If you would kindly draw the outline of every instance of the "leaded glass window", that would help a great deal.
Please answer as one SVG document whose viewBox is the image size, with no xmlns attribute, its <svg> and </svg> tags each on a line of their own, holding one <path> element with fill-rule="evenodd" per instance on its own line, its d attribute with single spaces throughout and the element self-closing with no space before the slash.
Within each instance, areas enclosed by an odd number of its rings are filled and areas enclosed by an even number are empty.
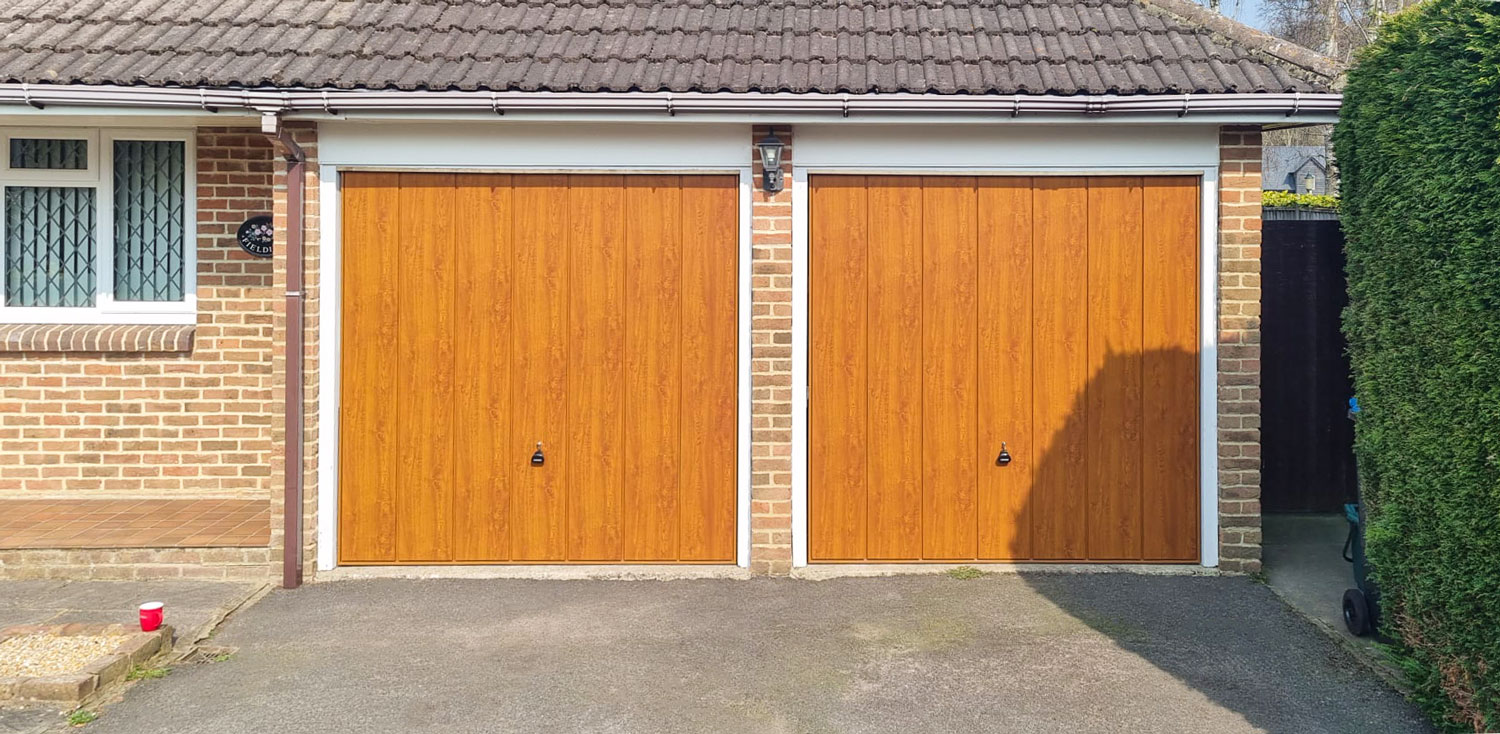
<svg viewBox="0 0 1500 734">
<path fill-rule="evenodd" d="M 150 141 L 116 140 L 113 145 L 114 211 L 114 299 L 121 301 L 177 301 L 183 298 L 184 190 L 184 144 L 179 141 Z"/>
<path fill-rule="evenodd" d="M 5 292 L 7 306 L 38 307 L 73 307 L 92 306 L 95 302 L 95 257 L 96 217 L 95 190 L 89 187 L 6 186 L 4 192 L 5 252 L 6 277 Z"/>
</svg>

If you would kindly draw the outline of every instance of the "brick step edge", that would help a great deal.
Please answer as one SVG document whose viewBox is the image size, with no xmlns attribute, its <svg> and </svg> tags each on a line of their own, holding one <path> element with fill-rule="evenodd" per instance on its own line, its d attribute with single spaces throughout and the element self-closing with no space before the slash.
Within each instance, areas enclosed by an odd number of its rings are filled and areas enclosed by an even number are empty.
<svg viewBox="0 0 1500 734">
<path fill-rule="evenodd" d="M 0 639 L 29 634 L 51 634 L 63 636 L 92 635 L 127 635 L 115 652 L 92 662 L 77 672 L 51 676 L 21 677 L 0 677 L 0 702 L 64 704 L 73 707 L 81 705 L 97 692 L 124 679 L 133 667 L 171 650 L 173 637 L 172 627 L 165 625 L 153 632 L 129 632 L 130 628 L 120 624 L 94 625 L 77 623 L 62 625 L 26 625 L 10 627 L 0 631 Z"/>
</svg>

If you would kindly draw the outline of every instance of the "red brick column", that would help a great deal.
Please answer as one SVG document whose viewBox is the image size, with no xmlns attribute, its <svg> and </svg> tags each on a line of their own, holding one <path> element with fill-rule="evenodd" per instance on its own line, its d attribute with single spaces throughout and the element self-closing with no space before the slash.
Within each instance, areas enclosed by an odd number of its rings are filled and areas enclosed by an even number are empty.
<svg viewBox="0 0 1500 734">
<path fill-rule="evenodd" d="M 1261 569 L 1260 442 L 1260 382 L 1261 132 L 1258 126 L 1226 126 L 1221 129 L 1219 195 L 1218 428 L 1220 569 L 1251 574 Z"/>
<path fill-rule="evenodd" d="M 786 145 L 783 162 L 785 189 L 772 196 L 760 189 L 762 170 L 757 149 L 751 147 L 755 176 L 752 203 L 752 367 L 751 569 L 754 574 L 784 575 L 790 573 L 792 523 L 791 510 L 792 400 L 791 346 L 792 342 L 792 220 L 791 129 L 783 125 L 774 131 Z M 764 126 L 754 126 L 751 143 L 765 136 L 770 130 Z"/>
</svg>

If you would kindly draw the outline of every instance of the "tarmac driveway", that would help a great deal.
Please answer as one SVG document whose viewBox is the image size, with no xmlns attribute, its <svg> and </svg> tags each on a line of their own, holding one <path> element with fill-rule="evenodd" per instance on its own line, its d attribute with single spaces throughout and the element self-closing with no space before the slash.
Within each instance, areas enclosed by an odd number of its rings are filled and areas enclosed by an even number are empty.
<svg viewBox="0 0 1500 734">
<path fill-rule="evenodd" d="M 481 732 L 502 731 L 779 732 L 946 731 L 1317 732 L 1428 731 L 1409 704 L 1261 586 L 1243 578 L 1093 574 L 1027 574 L 961 580 L 938 575 L 813 581 L 780 579 L 668 581 L 389 580 L 326 583 L 274 594 L 229 621 L 213 642 L 240 648 L 229 661 L 183 666 L 165 679 L 142 682 L 87 729 L 91 732 Z"/>
</svg>

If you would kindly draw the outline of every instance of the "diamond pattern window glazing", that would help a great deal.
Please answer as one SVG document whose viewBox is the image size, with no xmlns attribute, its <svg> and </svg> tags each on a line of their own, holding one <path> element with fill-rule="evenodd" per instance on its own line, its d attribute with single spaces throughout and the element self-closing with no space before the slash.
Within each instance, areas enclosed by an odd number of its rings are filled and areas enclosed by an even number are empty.
<svg viewBox="0 0 1500 734">
<path fill-rule="evenodd" d="M 179 141 L 121 141 L 114 142 L 114 298 L 118 301 L 178 301 L 183 299 L 184 265 L 184 143 Z"/>
<path fill-rule="evenodd" d="M 30 307 L 87 307 L 95 303 L 95 192 L 94 188 L 26 186 L 7 186 L 4 191 L 5 266 L 5 301 L 7 306 Z"/>
<path fill-rule="evenodd" d="M 85 170 L 87 166 L 87 147 L 88 141 L 80 139 L 56 139 L 12 138 L 10 142 L 9 158 L 11 169 Z"/>
</svg>

